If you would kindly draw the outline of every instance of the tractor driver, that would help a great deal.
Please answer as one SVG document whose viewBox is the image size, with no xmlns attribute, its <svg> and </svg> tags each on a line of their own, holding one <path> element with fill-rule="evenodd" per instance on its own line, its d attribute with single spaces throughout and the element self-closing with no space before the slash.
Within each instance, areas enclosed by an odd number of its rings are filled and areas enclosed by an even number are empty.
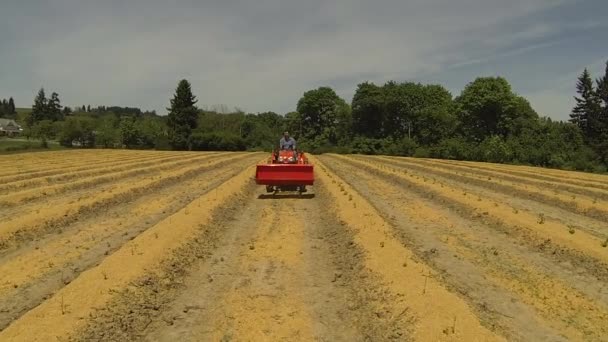
<svg viewBox="0 0 608 342">
<path fill-rule="evenodd" d="M 294 150 L 295 152 L 296 146 L 296 140 L 291 137 L 287 131 L 283 133 L 283 137 L 280 139 L 279 146 L 281 150 Z"/>
</svg>

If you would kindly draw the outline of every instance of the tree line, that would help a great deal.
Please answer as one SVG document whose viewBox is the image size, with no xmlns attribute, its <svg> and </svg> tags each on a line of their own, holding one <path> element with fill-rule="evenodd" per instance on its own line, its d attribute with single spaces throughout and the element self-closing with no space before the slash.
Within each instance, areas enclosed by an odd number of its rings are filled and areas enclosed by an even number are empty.
<svg viewBox="0 0 608 342">
<path fill-rule="evenodd" d="M 168 124 L 169 145 L 176 150 L 200 150 L 269 149 L 274 147 L 282 131 L 287 130 L 298 140 L 298 146 L 313 153 L 333 152 L 340 153 L 380 154 L 520 164 L 588 171 L 605 172 L 608 164 L 608 62 L 605 75 L 593 82 L 587 70 L 578 79 L 576 104 L 569 122 L 557 121 L 539 115 L 525 98 L 515 93 L 507 80 L 501 77 L 481 77 L 468 84 L 456 98 L 442 85 L 390 81 L 382 85 L 366 82 L 359 84 L 350 104 L 341 98 L 330 87 L 322 87 L 305 92 L 297 104 L 296 111 L 281 115 L 270 112 L 255 115 L 238 112 L 223 114 L 198 110 L 188 82 L 184 80 L 179 85 L 171 102 Z"/>
<path fill-rule="evenodd" d="M 16 114 L 17 114 L 14 101 L 12 97 L 10 97 L 9 100 L 3 99 L 0 102 L 0 118 L 5 118 L 12 119 L 16 118 Z"/>
<path fill-rule="evenodd" d="M 188 81 L 181 80 L 169 102 L 168 115 L 164 116 L 137 108 L 105 106 L 62 107 L 56 92 L 47 100 L 43 88 L 35 98 L 32 112 L 19 119 L 26 127 L 26 135 L 44 140 L 55 139 L 65 146 L 117 148 L 139 148 L 185 150 L 270 150 L 275 148 L 282 131 L 289 131 L 298 141 L 298 147 L 313 153 L 333 152 L 340 153 L 380 154 L 522 164 L 590 171 L 605 172 L 608 165 L 608 62 L 603 76 L 593 81 L 587 69 L 578 77 L 576 103 L 568 123 L 539 116 L 526 99 L 514 92 L 507 80 L 501 77 L 480 77 L 466 85 L 462 92 L 454 97 L 443 85 L 390 81 L 380 85 L 370 82 L 359 83 L 350 104 L 341 98 L 330 87 L 321 87 L 304 92 L 294 111 L 281 115 L 273 112 L 247 113 L 237 109 L 216 111 L 197 107 L 197 100 Z"/>
</svg>

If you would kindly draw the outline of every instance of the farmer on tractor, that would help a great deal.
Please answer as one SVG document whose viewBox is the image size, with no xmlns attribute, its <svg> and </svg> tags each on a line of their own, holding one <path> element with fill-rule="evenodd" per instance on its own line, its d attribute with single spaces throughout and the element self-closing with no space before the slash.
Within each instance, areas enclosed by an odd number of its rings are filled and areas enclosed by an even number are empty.
<svg viewBox="0 0 608 342">
<path fill-rule="evenodd" d="M 266 185 L 266 192 L 297 191 L 300 193 L 307 192 L 306 185 L 314 185 L 314 174 L 313 167 L 309 162 L 304 152 L 298 152 L 296 149 L 296 140 L 289 136 L 289 132 L 284 132 L 282 137 L 279 142 L 279 149 L 274 151 L 266 164 L 261 164 L 256 166 L 256 183 L 262 185 Z"/>
<path fill-rule="evenodd" d="M 289 132 L 285 131 L 283 134 L 283 136 L 280 140 L 279 145 L 280 150 L 295 150 L 296 148 L 296 142 L 294 138 L 290 137 Z"/>
</svg>

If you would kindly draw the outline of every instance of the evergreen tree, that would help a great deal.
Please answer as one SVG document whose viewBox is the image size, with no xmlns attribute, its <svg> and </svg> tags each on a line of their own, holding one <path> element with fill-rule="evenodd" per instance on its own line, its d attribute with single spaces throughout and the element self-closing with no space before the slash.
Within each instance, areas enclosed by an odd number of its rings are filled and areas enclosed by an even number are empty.
<svg viewBox="0 0 608 342">
<path fill-rule="evenodd" d="M 41 88 L 38 93 L 34 101 L 34 104 L 32 108 L 32 111 L 26 119 L 26 123 L 28 127 L 32 127 L 38 122 L 47 119 L 47 105 L 48 101 L 47 101 L 45 93 L 44 88 Z"/>
<path fill-rule="evenodd" d="M 14 100 L 11 96 L 8 103 L 8 114 L 16 114 L 16 109 L 15 105 Z"/>
<path fill-rule="evenodd" d="M 197 101 L 192 92 L 190 83 L 186 79 L 179 81 L 174 97 L 170 101 L 171 107 L 168 108 L 169 112 L 167 124 L 169 140 L 171 147 L 175 150 L 185 150 L 189 149 L 189 142 L 192 132 L 197 126 L 198 114 L 198 110 L 195 105 Z"/>
<path fill-rule="evenodd" d="M 86 109 L 87 112 L 91 112 L 91 107 L 89 104 Z"/>
<path fill-rule="evenodd" d="M 592 139 L 594 134 L 594 130 L 600 107 L 598 98 L 594 88 L 590 73 L 585 69 L 578 79 L 576 87 L 578 93 L 581 97 L 574 97 L 577 103 L 570 115 L 570 121 L 580 127 L 584 133 L 586 140 Z"/>
<path fill-rule="evenodd" d="M 596 129 L 594 130 L 596 135 L 591 142 L 592 147 L 600 157 L 604 163 L 608 165 L 608 60 L 606 64 L 604 75 L 596 81 L 597 85 L 596 92 L 600 108 L 596 122 Z"/>
<path fill-rule="evenodd" d="M 601 104 L 602 112 L 601 116 L 604 120 L 602 121 L 608 120 L 608 62 L 607 60 L 605 70 L 605 74 L 600 78 L 596 80 L 597 86 L 596 91 L 597 97 Z"/>
<path fill-rule="evenodd" d="M 54 121 L 62 120 L 63 119 L 63 115 L 61 110 L 62 108 L 57 92 L 53 92 L 50 99 L 48 100 L 47 105 L 47 119 Z"/>
</svg>

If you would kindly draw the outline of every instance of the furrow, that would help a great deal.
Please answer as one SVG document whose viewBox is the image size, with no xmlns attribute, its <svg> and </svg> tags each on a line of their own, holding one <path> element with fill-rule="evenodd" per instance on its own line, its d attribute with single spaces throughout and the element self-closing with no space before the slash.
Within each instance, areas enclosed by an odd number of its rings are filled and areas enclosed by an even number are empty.
<svg viewBox="0 0 608 342">
<path fill-rule="evenodd" d="M 55 203 L 44 206 L 27 215 L 19 216 L 7 221 L 0 229 L 0 250 L 4 250 L 23 241 L 28 241 L 41 234 L 59 231 L 68 224 L 77 220 L 81 217 L 106 207 L 120 203 L 151 192 L 159 188 L 191 177 L 198 173 L 224 165 L 237 158 L 246 158 L 248 154 L 233 154 L 226 156 L 222 156 L 201 165 L 196 165 L 176 170 L 167 171 L 158 176 L 148 178 L 118 186 L 112 190 L 97 194 L 92 197 L 82 197 L 77 200 L 61 204 Z"/>
<path fill-rule="evenodd" d="M 384 177 L 378 177 L 359 167 L 340 162 L 330 157 L 323 157 L 328 167 L 339 172 L 345 179 L 368 197 L 376 199 L 373 205 L 394 223 L 396 235 L 408 246 L 412 246 L 418 257 L 430 263 L 443 277 L 453 290 L 464 295 L 475 308 L 487 326 L 493 326 L 506 334 L 509 339 L 524 340 L 560 340 L 561 334 L 571 339 L 598 339 L 608 332 L 603 323 L 608 317 L 608 291 L 603 290 L 602 281 L 592 276 L 577 275 L 577 268 L 561 261 L 555 261 L 543 256 L 536 249 L 523 246 L 518 240 L 503 234 L 498 234 L 484 225 L 467 218 L 461 218 L 445 205 L 419 196 L 401 182 L 396 182 Z"/>
<path fill-rule="evenodd" d="M 395 162 L 409 162 L 426 167 L 426 168 L 437 169 L 454 173 L 463 172 L 463 175 L 480 180 L 492 181 L 492 184 L 501 183 L 505 181 L 515 184 L 525 184 L 541 190 L 552 190 L 556 195 L 560 192 L 565 192 L 571 195 L 581 195 L 589 197 L 592 200 L 608 200 L 608 186 L 603 189 L 597 186 L 587 184 L 586 186 L 567 183 L 563 180 L 547 180 L 538 173 L 536 177 L 526 177 L 515 174 L 512 172 L 497 170 L 486 170 L 482 168 L 477 169 L 473 167 L 442 163 L 421 159 L 412 159 L 384 157 L 380 157 L 379 159 Z"/>
<path fill-rule="evenodd" d="M 126 161 L 114 160 L 107 160 L 101 165 L 91 166 L 79 171 L 75 171 L 66 166 L 63 173 L 59 173 L 55 175 L 30 178 L 14 182 L 8 182 L 0 185 L 0 195 L 9 193 L 13 194 L 19 191 L 28 190 L 41 187 L 59 184 L 88 177 L 132 169 L 134 167 L 140 167 L 182 159 L 192 156 L 181 155 L 163 156 L 145 157 L 130 159 Z"/>
<path fill-rule="evenodd" d="M 574 234 L 570 233 L 570 228 L 565 225 L 557 218 L 551 218 L 529 212 L 521 211 L 499 201 L 488 200 L 481 196 L 470 194 L 467 189 L 457 188 L 419 176 L 394 169 L 373 161 L 365 161 L 339 156 L 334 157 L 339 160 L 365 169 L 377 176 L 388 177 L 397 182 L 402 182 L 409 188 L 428 198 L 437 200 L 446 205 L 450 205 L 461 210 L 462 214 L 481 221 L 486 221 L 489 227 L 493 227 L 504 230 L 510 234 L 520 234 L 523 242 L 531 244 L 538 248 L 554 255 L 563 255 L 578 261 L 580 266 L 585 266 L 589 271 L 601 278 L 608 280 L 608 249 L 602 246 L 605 238 L 599 238 L 584 231 L 578 231 Z"/>
<path fill-rule="evenodd" d="M 191 156 L 188 158 L 171 158 L 163 160 L 158 160 L 119 167 L 115 170 L 107 170 L 104 172 L 97 172 L 91 173 L 87 176 L 78 174 L 75 178 L 85 177 L 81 179 L 66 183 L 54 184 L 21 191 L 11 192 L 9 195 L 0 195 L 0 207 L 9 208 L 29 202 L 37 200 L 49 200 L 56 196 L 62 195 L 69 191 L 85 189 L 89 189 L 93 192 L 98 187 L 107 183 L 117 181 L 124 182 L 133 178 L 140 178 L 152 173 L 174 169 L 193 163 L 198 163 L 214 157 L 215 154 L 207 155 Z"/>
<path fill-rule="evenodd" d="M 213 213 L 218 209 L 224 207 L 237 200 L 238 194 L 247 191 L 254 167 L 250 167 L 221 185 L 217 189 L 192 202 L 178 212 L 147 230 L 106 258 L 97 266 L 83 273 L 72 282 L 61 289 L 49 299 L 24 315 L 0 333 L 0 340 L 38 340 L 42 341 L 75 339 L 81 330 L 85 328 L 90 318 L 96 316 L 99 310 L 106 307 L 123 291 L 130 291 L 155 281 L 159 287 L 163 284 L 171 284 L 177 274 L 163 272 L 188 262 L 188 260 L 175 258 L 173 253 L 190 244 L 202 244 L 206 246 L 214 241 L 211 235 L 209 243 L 199 239 L 210 228 L 206 225 L 212 221 Z M 199 210 L 199 203 L 205 210 Z"/>
<path fill-rule="evenodd" d="M 551 204 L 567 211 L 604 222 L 608 222 L 608 202 L 594 197 L 585 196 L 567 195 L 544 188 L 535 186 L 531 188 L 525 185 L 521 185 L 516 182 L 504 181 L 497 182 L 494 180 L 483 179 L 463 173 L 452 172 L 414 163 L 388 158 L 372 158 L 379 161 L 386 165 L 390 165 L 407 169 L 430 177 L 432 175 L 441 179 L 445 182 L 452 182 L 456 181 L 470 188 L 480 187 L 512 196 L 527 199 L 531 199 L 543 204 Z"/>
<path fill-rule="evenodd" d="M 346 229 L 352 229 L 354 233 L 354 241 L 365 251 L 367 267 L 381 278 L 388 289 L 403 299 L 403 308 L 415 318 L 413 335 L 413 339 L 423 341 L 444 339 L 449 338 L 453 340 L 501 340 L 501 338 L 483 327 L 470 306 L 462 299 L 445 288 L 430 267 L 418 261 L 413 252 L 391 235 L 392 225 L 381 216 L 366 199 L 327 168 L 315 158 L 314 161 L 317 167 L 317 176 L 327 187 L 329 192 L 334 199 L 336 214 L 344 223 Z"/>
<path fill-rule="evenodd" d="M 193 200 L 207 193 L 259 159 L 258 155 L 252 154 L 249 158 L 236 161 L 221 168 L 215 168 L 197 175 L 190 179 L 160 189 L 151 194 L 123 204 L 74 223 L 71 227 L 65 229 L 63 233 L 35 243 L 27 248 L 22 248 L 0 260 L 0 272 L 8 281 L 0 284 L 0 329 L 4 328 L 8 323 L 39 304 L 47 297 L 74 279 L 82 272 L 92 267 L 105 257 L 142 232 L 171 215 Z M 25 274 L 22 269 L 29 269 Z"/>
</svg>

